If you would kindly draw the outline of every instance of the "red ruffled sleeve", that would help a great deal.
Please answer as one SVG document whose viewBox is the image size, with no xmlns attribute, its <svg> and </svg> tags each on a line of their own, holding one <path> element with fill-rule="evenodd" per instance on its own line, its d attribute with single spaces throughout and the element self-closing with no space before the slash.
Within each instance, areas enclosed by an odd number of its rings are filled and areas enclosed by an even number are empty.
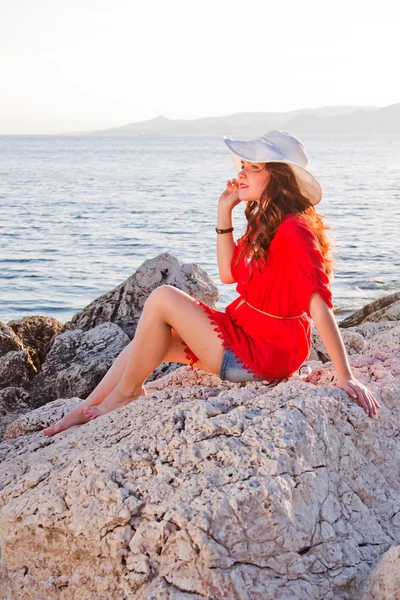
<svg viewBox="0 0 400 600">
<path fill-rule="evenodd" d="M 310 316 L 309 309 L 311 294 L 318 292 L 329 308 L 333 309 L 332 294 L 329 279 L 325 271 L 323 257 L 319 248 L 317 237 L 304 222 L 296 221 L 294 227 L 290 227 L 287 250 L 290 254 L 289 261 L 292 267 L 292 280 L 294 289 L 293 291 L 297 296 L 301 295 L 301 304 Z"/>
</svg>

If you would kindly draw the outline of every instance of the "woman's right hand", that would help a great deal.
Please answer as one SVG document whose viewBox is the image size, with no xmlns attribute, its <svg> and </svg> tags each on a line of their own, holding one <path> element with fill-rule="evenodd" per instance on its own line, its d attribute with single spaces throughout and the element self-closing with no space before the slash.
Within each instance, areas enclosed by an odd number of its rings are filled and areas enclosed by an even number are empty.
<svg viewBox="0 0 400 600">
<path fill-rule="evenodd" d="M 225 205 L 229 206 L 231 209 L 241 202 L 239 198 L 239 182 L 235 178 L 231 180 L 227 180 L 226 189 L 221 195 L 219 199 L 219 203 Z"/>
</svg>

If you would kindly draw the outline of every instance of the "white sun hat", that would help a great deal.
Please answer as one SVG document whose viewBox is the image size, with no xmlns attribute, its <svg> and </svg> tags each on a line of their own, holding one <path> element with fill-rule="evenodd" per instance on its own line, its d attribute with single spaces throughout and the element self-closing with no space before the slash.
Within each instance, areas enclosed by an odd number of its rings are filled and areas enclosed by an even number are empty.
<svg viewBox="0 0 400 600">
<path fill-rule="evenodd" d="M 241 169 L 241 159 L 251 162 L 283 162 L 288 163 L 294 174 L 301 193 L 308 198 L 315 205 L 321 201 L 322 197 L 322 190 L 320 184 L 306 168 L 309 161 L 303 144 L 300 139 L 287 132 L 278 129 L 274 129 L 269 131 L 261 137 L 247 141 L 235 140 L 224 135 L 223 139 L 229 150 L 238 174 Z"/>
</svg>

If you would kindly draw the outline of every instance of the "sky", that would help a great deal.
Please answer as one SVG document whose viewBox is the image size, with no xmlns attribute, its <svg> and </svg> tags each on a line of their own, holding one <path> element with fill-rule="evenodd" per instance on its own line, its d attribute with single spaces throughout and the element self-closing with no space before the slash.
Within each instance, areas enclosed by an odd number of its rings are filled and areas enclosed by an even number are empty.
<svg viewBox="0 0 400 600">
<path fill-rule="evenodd" d="M 398 38 L 399 21 L 394 0 L 334 0 L 275 0 L 255 0 L 248 2 L 233 0 L 202 0 L 196 3 L 185 0 L 62 0 L 0 0 L 0 134 L 45 134 L 101 129 L 154 118 L 160 115 L 173 119 L 191 119 L 247 112 L 284 111 L 335 105 L 384 106 L 400 102 L 400 89 L 397 76 Z"/>
</svg>

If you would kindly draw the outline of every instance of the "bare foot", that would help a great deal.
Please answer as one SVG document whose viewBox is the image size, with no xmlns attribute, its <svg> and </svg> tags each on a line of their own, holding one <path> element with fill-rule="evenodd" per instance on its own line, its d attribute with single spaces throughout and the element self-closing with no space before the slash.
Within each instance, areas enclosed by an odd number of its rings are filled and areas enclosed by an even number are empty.
<svg viewBox="0 0 400 600">
<path fill-rule="evenodd" d="M 88 419 L 85 415 L 83 411 L 83 401 L 82 403 L 56 423 L 48 428 L 43 429 L 43 434 L 50 437 L 67 429 L 72 426 L 88 422 Z"/>
<path fill-rule="evenodd" d="M 138 391 L 132 392 L 129 395 L 121 393 L 117 386 L 105 399 L 100 405 L 83 407 L 84 416 L 89 420 L 93 420 L 100 416 L 112 411 L 117 408 L 124 406 L 134 400 L 143 395 L 148 395 L 143 385 Z"/>
</svg>

